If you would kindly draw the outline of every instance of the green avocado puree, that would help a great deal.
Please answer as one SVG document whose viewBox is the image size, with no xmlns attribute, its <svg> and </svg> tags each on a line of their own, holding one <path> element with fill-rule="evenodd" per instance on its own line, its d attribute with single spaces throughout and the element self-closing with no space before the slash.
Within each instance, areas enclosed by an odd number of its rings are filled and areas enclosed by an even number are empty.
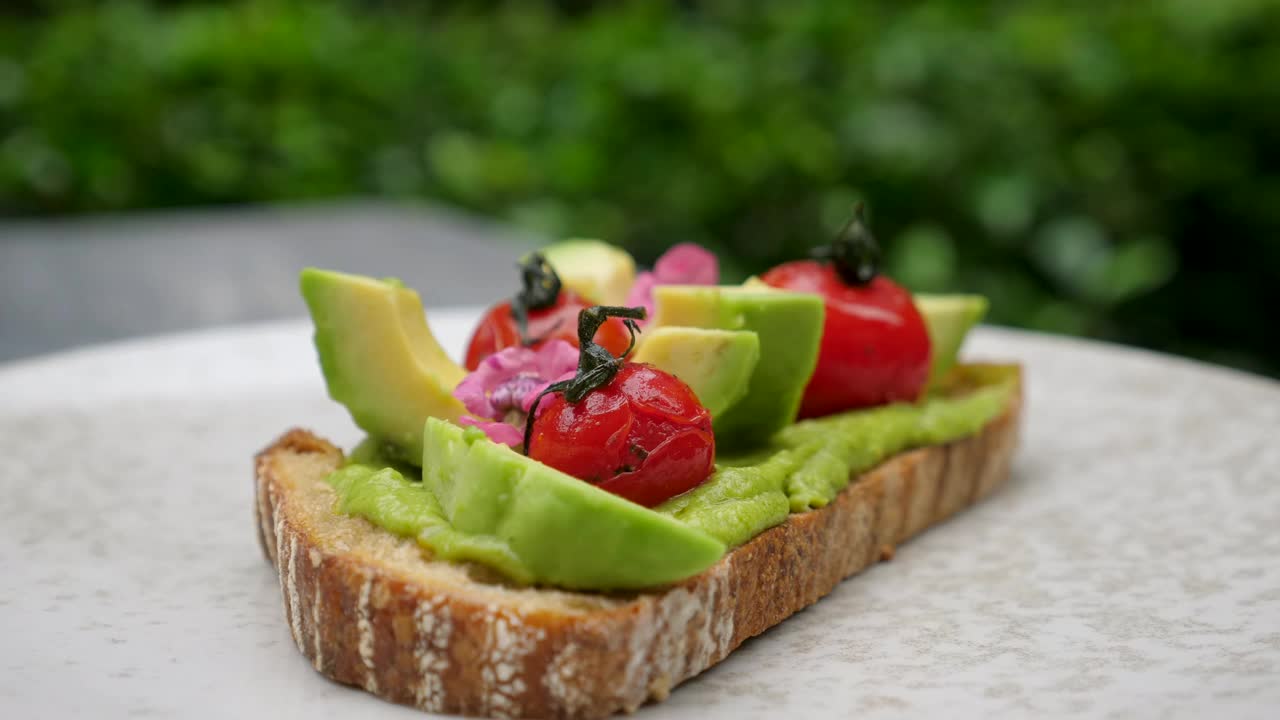
<svg viewBox="0 0 1280 720">
<path fill-rule="evenodd" d="M 790 513 L 824 507 L 857 475 L 894 454 L 912 448 L 944 443 L 973 434 L 1001 413 L 1018 384 L 1016 366 L 962 366 L 952 373 L 952 384 L 918 404 L 896 404 L 795 423 L 779 431 L 765 448 L 719 457 L 716 471 L 704 484 L 654 509 L 730 549 L 785 520 Z M 395 534 L 413 538 L 443 559 L 473 561 L 494 568 L 518 583 L 540 583 L 601 590 L 661 584 L 678 580 L 667 567 L 619 576 L 581 548 L 591 546 L 592 538 L 579 538 L 572 548 L 540 548 L 538 538 L 526 535 L 516 544 L 500 531 L 466 532 L 455 527 L 439 499 L 415 468 L 392 463 L 376 444 L 368 440 L 353 451 L 346 466 L 326 478 L 338 495 L 337 509 L 342 513 L 361 516 Z M 707 542 L 698 543 L 697 563 L 680 566 L 681 577 L 695 574 L 719 557 Z M 501 508 L 506 527 L 529 509 L 508 502 Z M 564 542 L 559 533 L 550 533 L 545 542 Z M 627 522 L 644 521 L 638 514 Z"/>
<path fill-rule="evenodd" d="M 790 513 L 825 507 L 857 475 L 902 450 L 949 442 L 975 433 L 1002 411 L 1014 387 L 1016 368 L 971 366 L 964 368 L 979 387 L 960 394 L 937 394 L 918 404 L 900 403 L 795 423 L 776 434 L 768 447 L 751 453 L 718 458 L 717 472 L 704 484 L 655 508 L 734 547 L 746 542 L 760 532 L 782 522 Z"/>
</svg>

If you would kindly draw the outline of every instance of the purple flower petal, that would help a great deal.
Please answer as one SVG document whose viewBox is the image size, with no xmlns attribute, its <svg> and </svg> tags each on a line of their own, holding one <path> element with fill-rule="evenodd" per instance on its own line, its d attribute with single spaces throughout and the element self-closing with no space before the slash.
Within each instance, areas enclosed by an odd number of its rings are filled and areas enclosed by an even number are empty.
<svg viewBox="0 0 1280 720">
<path fill-rule="evenodd" d="M 658 285 L 677 284 L 713 285 L 719 283 L 718 260 L 713 253 L 694 243 L 681 243 L 672 247 L 657 260 L 653 272 L 639 272 L 626 301 L 627 306 L 643 306 L 651 318 L 654 311 L 653 288 Z"/>
<path fill-rule="evenodd" d="M 713 253 L 694 243 L 681 243 L 672 247 L 656 261 L 654 271 L 658 284 L 681 284 L 712 285 L 718 283 L 718 260 Z"/>
<path fill-rule="evenodd" d="M 460 419 L 460 424 L 479 427 L 494 441 L 518 447 L 523 441 L 523 420 L 537 395 L 553 382 L 573 377 L 577 369 L 579 350 L 565 340 L 554 339 L 545 343 L 536 350 L 522 347 L 508 348 L 485 358 L 476 370 L 465 377 L 454 390 L 453 394 L 471 414 Z"/>
<path fill-rule="evenodd" d="M 462 416 L 459 420 L 459 424 L 463 426 L 474 426 L 483 431 L 489 438 L 495 442 L 513 447 L 519 447 L 523 442 L 523 430 L 504 422 L 495 422 L 485 421 L 469 416 Z"/>
<path fill-rule="evenodd" d="M 567 373 L 571 376 L 576 373 L 579 361 L 580 351 L 567 341 L 556 339 L 547 342 L 537 350 L 536 368 L 540 377 L 556 381 Z"/>
<path fill-rule="evenodd" d="M 485 358 L 476 370 L 465 377 L 454 390 L 453 394 L 475 417 L 499 419 L 509 410 L 521 407 L 529 396 L 540 390 L 540 384 L 552 381 L 577 367 L 579 351 L 567 341 L 556 339 L 545 343 L 537 350 L 521 347 L 507 348 Z"/>
<path fill-rule="evenodd" d="M 551 380 L 542 383 L 530 391 L 525 397 L 520 409 L 527 414 L 538 395 L 553 383 L 573 378 L 577 372 L 575 368 Z M 545 410 L 546 405 L 539 405 L 539 415 Z"/>
<path fill-rule="evenodd" d="M 485 378 L 477 371 L 468 375 L 455 387 L 453 394 L 466 408 L 469 412 L 482 417 L 491 417 L 496 414 L 496 410 L 486 395 L 485 388 Z"/>
<path fill-rule="evenodd" d="M 638 274 L 626 299 L 625 305 L 631 307 L 641 306 L 645 308 L 647 318 L 651 318 L 654 312 L 653 289 L 657 284 L 657 278 L 653 272 L 643 271 Z"/>
</svg>

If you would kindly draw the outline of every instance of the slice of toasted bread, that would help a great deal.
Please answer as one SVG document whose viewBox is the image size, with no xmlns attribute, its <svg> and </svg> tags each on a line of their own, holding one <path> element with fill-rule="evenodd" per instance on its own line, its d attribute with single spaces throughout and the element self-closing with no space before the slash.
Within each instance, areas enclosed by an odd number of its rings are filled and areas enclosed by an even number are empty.
<svg viewBox="0 0 1280 720">
<path fill-rule="evenodd" d="M 484 567 L 433 560 L 414 541 L 394 536 L 362 519 L 335 513 L 333 491 L 322 479 L 342 462 L 341 450 L 304 430 L 291 430 L 256 457 L 256 511 L 262 547 L 279 572 L 286 617 L 296 645 L 321 673 L 339 682 L 359 686 L 383 698 L 430 711 L 494 717 L 600 718 L 666 697 L 672 688 L 716 663 L 740 645 L 830 592 L 841 580 L 892 554 L 895 546 L 986 495 L 1007 479 L 1018 432 L 1022 396 L 1014 392 L 1005 411 L 977 434 L 957 441 L 899 454 L 857 478 L 828 507 L 794 516 L 732 551 L 706 572 L 670 587 L 628 594 L 585 593 L 512 586 Z"/>
</svg>

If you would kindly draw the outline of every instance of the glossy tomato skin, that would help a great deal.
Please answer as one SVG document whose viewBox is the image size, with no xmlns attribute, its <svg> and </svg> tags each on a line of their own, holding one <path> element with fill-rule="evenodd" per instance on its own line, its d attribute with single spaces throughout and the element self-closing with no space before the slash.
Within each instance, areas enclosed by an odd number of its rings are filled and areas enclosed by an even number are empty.
<svg viewBox="0 0 1280 720">
<path fill-rule="evenodd" d="M 804 418 L 818 417 L 846 410 L 899 401 L 916 401 L 923 391 L 929 372 L 931 348 L 926 326 L 909 293 L 884 275 L 877 275 L 864 286 L 846 284 L 832 265 L 809 260 L 784 263 L 765 273 L 760 279 L 772 286 L 793 291 L 813 293 L 823 296 L 825 308 L 824 328 L 817 365 L 804 394 L 799 417 Z"/>
<path fill-rule="evenodd" d="M 646 364 L 625 363 L 609 384 L 592 391 L 578 403 L 570 403 L 559 393 L 543 399 L 542 411 L 534 421 L 528 456 L 566 473 L 650 508 L 701 484 L 714 469 L 715 445 L 710 416 L 689 387 L 673 376 Z"/>
<path fill-rule="evenodd" d="M 528 336 L 541 341 L 532 345 L 535 349 L 548 339 L 563 339 L 578 347 L 578 313 L 594 304 L 571 290 L 561 290 L 554 305 L 548 308 L 530 311 L 528 315 Z M 466 368 L 473 372 L 484 358 L 503 349 L 521 345 L 520 331 L 512 314 L 510 300 L 493 306 L 485 314 L 471 337 L 465 361 Z M 622 320 L 611 318 L 597 332 L 594 340 L 615 355 L 621 355 L 629 346 L 630 336 Z"/>
</svg>

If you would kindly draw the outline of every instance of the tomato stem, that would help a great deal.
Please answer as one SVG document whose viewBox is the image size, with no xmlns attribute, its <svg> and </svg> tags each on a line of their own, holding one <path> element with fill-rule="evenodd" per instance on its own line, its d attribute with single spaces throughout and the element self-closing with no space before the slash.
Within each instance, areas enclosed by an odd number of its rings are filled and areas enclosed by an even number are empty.
<svg viewBox="0 0 1280 720">
<path fill-rule="evenodd" d="M 548 394 L 560 392 L 570 404 L 579 402 L 591 392 L 609 383 L 619 371 L 625 359 L 635 347 L 637 334 L 641 331 L 637 321 L 646 319 L 646 310 L 642 307 L 594 306 L 580 310 L 578 331 L 580 352 L 577 374 L 573 378 L 552 384 L 535 397 L 526 419 L 523 452 L 528 455 L 534 421 L 539 403 Z M 615 357 L 604 347 L 595 343 L 594 338 L 598 330 L 610 318 L 623 318 L 630 335 L 630 342 L 626 351 Z"/>
<path fill-rule="evenodd" d="M 522 345 L 529 346 L 539 342 L 541 338 L 528 338 L 528 311 L 544 309 L 554 306 L 562 288 L 561 280 L 545 256 L 538 252 L 533 252 L 516 266 L 520 269 L 522 286 L 511 302 L 511 314 L 516 323 Z"/>
<path fill-rule="evenodd" d="M 861 286 L 868 284 L 878 274 L 881 255 L 879 244 L 869 230 L 865 218 L 865 205 L 860 202 L 855 207 L 853 215 L 830 245 L 816 248 L 811 253 L 815 259 L 831 261 L 843 281 L 848 285 Z"/>
</svg>

